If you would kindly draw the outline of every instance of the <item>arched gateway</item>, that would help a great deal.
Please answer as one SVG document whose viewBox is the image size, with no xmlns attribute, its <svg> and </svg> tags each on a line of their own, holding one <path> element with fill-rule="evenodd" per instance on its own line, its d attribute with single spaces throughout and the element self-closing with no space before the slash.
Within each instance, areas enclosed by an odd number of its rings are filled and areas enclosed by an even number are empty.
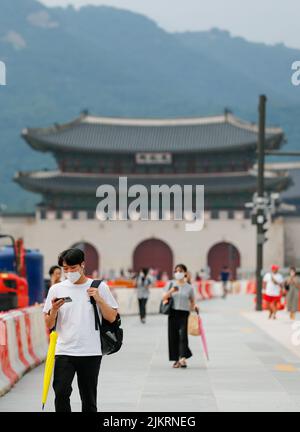
<svg viewBox="0 0 300 432">
<path fill-rule="evenodd" d="M 228 266 L 231 272 L 233 278 L 236 279 L 237 275 L 237 270 L 241 265 L 241 261 L 240 254 L 237 248 L 233 244 L 225 242 L 223 242 L 215 245 L 211 248 L 208 254 L 208 266 L 211 271 L 211 279 L 218 280 L 221 271 L 224 266 Z"/>
<path fill-rule="evenodd" d="M 173 268 L 173 255 L 172 251 L 168 245 L 164 242 L 160 240 L 156 239 L 149 239 L 140 243 L 136 248 L 133 255 L 133 267 L 134 271 L 138 271 L 144 267 L 148 268 L 150 267 L 156 269 L 160 272 L 166 271 L 171 279 Z"/>
</svg>

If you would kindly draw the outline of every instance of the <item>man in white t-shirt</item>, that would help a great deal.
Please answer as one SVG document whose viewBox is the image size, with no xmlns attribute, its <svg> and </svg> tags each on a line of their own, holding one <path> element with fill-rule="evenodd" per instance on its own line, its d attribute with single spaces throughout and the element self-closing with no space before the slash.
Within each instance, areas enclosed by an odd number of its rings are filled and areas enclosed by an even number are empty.
<svg viewBox="0 0 300 432">
<path fill-rule="evenodd" d="M 49 290 L 43 311 L 45 315 L 46 324 L 49 329 L 56 328 L 58 335 L 56 350 L 53 386 L 55 393 L 55 406 L 56 412 L 71 412 L 70 399 L 72 391 L 72 383 L 76 373 L 83 412 L 97 412 L 97 385 L 102 357 L 100 335 L 95 328 L 95 319 L 93 306 L 90 300 L 94 298 L 97 304 L 100 316 L 110 322 L 114 322 L 117 316 L 117 310 L 118 306 L 106 283 L 102 282 L 98 288 L 91 288 L 92 279 L 86 277 L 84 271 L 84 254 L 80 249 L 72 248 L 61 253 L 58 260 L 58 265 L 63 268 L 66 277 L 64 281 L 53 285 Z"/>
<path fill-rule="evenodd" d="M 283 276 L 279 272 L 279 266 L 273 265 L 270 272 L 265 275 L 263 280 L 264 298 L 268 305 L 269 310 L 270 314 L 269 315 L 269 319 L 276 319 L 276 315 L 281 296 L 281 294 L 283 287 L 284 280 Z"/>
</svg>

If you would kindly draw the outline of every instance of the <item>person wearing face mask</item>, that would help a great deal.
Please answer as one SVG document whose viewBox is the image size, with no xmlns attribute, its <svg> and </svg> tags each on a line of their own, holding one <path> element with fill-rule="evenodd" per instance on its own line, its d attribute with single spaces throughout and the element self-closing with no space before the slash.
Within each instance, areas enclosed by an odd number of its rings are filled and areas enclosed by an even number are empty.
<svg viewBox="0 0 300 432">
<path fill-rule="evenodd" d="M 93 306 L 91 302 L 91 296 L 95 299 L 100 316 L 110 322 L 114 322 L 117 316 L 118 306 L 106 283 L 102 282 L 98 288 L 91 288 L 92 279 L 87 278 L 84 271 L 85 261 L 84 253 L 79 249 L 73 248 L 60 253 L 58 260 L 58 265 L 63 268 L 66 279 L 60 283 L 54 284 L 50 289 L 43 310 L 47 327 L 51 329 L 56 328 L 58 335 L 56 347 L 53 386 L 55 394 L 55 412 L 71 412 L 70 399 L 72 391 L 72 383 L 76 373 L 83 412 L 97 412 L 97 386 L 102 356 L 99 331 L 95 330 L 95 319 Z"/>
<path fill-rule="evenodd" d="M 297 278 L 296 268 L 291 266 L 290 270 L 290 274 L 288 278 L 285 282 L 285 285 L 289 287 L 287 295 L 287 309 L 290 314 L 290 316 L 291 320 L 295 320 L 295 315 L 298 310 L 299 300 L 300 280 L 298 276 Z"/>
<path fill-rule="evenodd" d="M 139 304 L 139 308 L 140 318 L 142 323 L 145 324 L 146 320 L 146 305 L 149 297 L 150 291 L 149 289 L 152 284 L 152 280 L 149 274 L 149 269 L 145 268 L 142 268 L 137 278 L 136 282 L 137 288 L 137 295 Z"/>
<path fill-rule="evenodd" d="M 164 290 L 163 301 L 169 301 L 172 296 L 173 300 L 173 304 L 168 319 L 168 332 L 169 354 L 169 360 L 174 362 L 173 364 L 173 368 L 186 368 L 187 364 L 186 359 L 190 358 L 192 355 L 188 345 L 188 319 L 190 311 L 195 310 L 198 314 L 199 310 L 195 302 L 194 290 L 191 284 L 187 282 L 188 274 L 187 268 L 184 264 L 180 264 L 175 267 L 174 280 L 169 283 Z"/>
<path fill-rule="evenodd" d="M 61 280 L 62 273 L 61 268 L 57 265 L 53 265 L 49 270 L 49 275 L 50 279 L 46 280 L 45 283 L 45 297 L 47 297 L 48 292 L 51 286 L 60 282 Z"/>
<path fill-rule="evenodd" d="M 279 266 L 274 264 L 271 268 L 271 272 L 267 273 L 266 274 L 263 279 L 263 290 L 265 291 L 264 295 L 264 299 L 268 305 L 269 313 L 269 319 L 276 319 L 277 311 L 280 303 L 281 295 L 284 284 L 284 280 L 283 276 L 279 272 Z"/>
</svg>

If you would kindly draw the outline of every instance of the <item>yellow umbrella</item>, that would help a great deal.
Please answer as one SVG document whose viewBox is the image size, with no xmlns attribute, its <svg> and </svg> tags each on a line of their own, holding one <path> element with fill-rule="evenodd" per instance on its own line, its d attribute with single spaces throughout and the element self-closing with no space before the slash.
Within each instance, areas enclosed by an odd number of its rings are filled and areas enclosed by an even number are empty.
<svg viewBox="0 0 300 432">
<path fill-rule="evenodd" d="M 55 360 L 55 352 L 58 335 L 57 331 L 52 331 L 50 334 L 50 340 L 48 350 L 45 367 L 44 376 L 43 388 L 42 401 L 42 408 L 44 411 L 44 407 L 47 399 L 50 383 L 52 376 Z"/>
</svg>

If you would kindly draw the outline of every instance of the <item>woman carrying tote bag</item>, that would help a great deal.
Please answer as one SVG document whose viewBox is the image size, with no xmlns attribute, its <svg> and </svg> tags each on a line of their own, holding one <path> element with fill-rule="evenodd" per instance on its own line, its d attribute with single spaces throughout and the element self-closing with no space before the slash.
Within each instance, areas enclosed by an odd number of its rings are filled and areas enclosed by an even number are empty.
<svg viewBox="0 0 300 432">
<path fill-rule="evenodd" d="M 187 364 L 186 359 L 190 358 L 192 355 L 188 345 L 188 319 L 190 311 L 195 310 L 198 314 L 199 310 L 195 302 L 194 290 L 191 284 L 187 282 L 188 273 L 187 268 L 184 264 L 180 264 L 175 267 L 174 280 L 170 282 L 164 290 L 163 299 L 164 303 L 172 298 L 172 303 L 168 319 L 168 332 L 169 354 L 169 360 L 174 362 L 173 368 L 186 368 Z"/>
</svg>

